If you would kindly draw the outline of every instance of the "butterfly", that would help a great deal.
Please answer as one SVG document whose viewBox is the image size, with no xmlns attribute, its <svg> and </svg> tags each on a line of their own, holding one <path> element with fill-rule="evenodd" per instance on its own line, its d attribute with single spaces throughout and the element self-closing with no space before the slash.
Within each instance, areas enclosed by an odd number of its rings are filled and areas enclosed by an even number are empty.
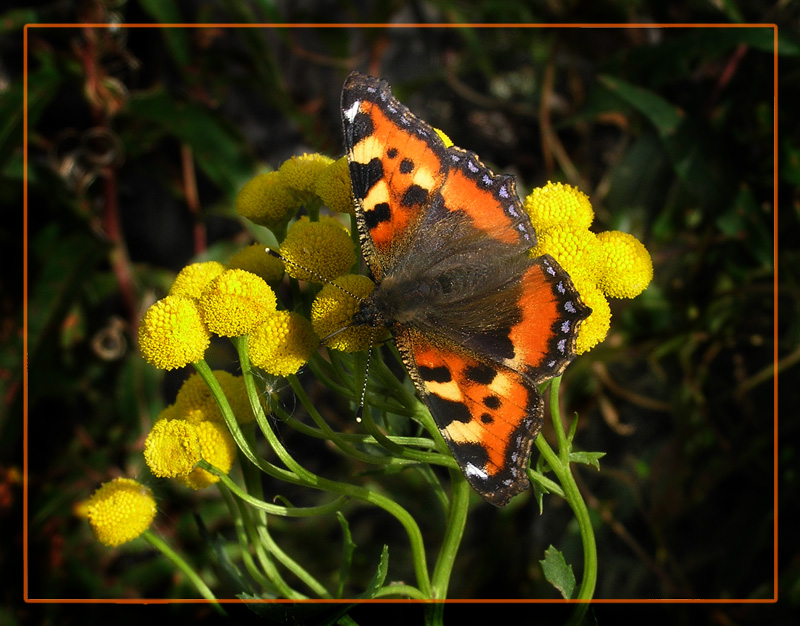
<svg viewBox="0 0 800 626">
<path fill-rule="evenodd" d="M 411 378 L 466 479 L 483 498 L 500 508 L 530 485 L 526 472 L 533 443 L 543 424 L 544 404 L 537 385 L 561 373 L 573 358 L 577 328 L 592 311 L 583 304 L 568 275 L 549 254 L 531 259 L 528 251 L 536 244 L 536 233 L 517 195 L 513 176 L 494 175 L 473 152 L 446 145 L 434 129 L 397 100 L 386 81 L 354 72 L 345 80 L 341 100 L 344 135 L 362 253 L 377 285 L 371 295 L 361 302 L 351 324 L 389 327 Z"/>
</svg>

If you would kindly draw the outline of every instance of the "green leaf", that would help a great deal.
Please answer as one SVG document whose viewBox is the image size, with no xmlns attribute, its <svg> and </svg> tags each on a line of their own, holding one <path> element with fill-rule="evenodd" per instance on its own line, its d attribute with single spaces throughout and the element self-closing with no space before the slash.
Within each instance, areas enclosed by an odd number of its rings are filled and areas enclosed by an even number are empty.
<svg viewBox="0 0 800 626">
<path fill-rule="evenodd" d="M 196 103 L 177 101 L 165 90 L 156 90 L 132 97 L 126 111 L 133 118 L 133 122 L 142 121 L 154 126 L 165 136 L 173 136 L 190 146 L 200 168 L 228 197 L 233 197 L 243 182 L 253 174 L 254 162 L 243 147 L 243 139 L 207 110 Z"/>
<path fill-rule="evenodd" d="M 602 74 L 597 80 L 604 86 L 638 111 L 653 124 L 661 137 L 668 137 L 675 132 L 683 119 L 683 112 L 656 93 L 615 77 Z"/>
<path fill-rule="evenodd" d="M 343 536 L 343 553 L 339 575 L 339 582 L 336 597 L 343 598 L 344 587 L 349 576 L 352 559 L 356 546 L 352 539 L 352 535 L 350 531 L 348 522 L 340 510 L 336 512 L 337 518 L 342 528 Z"/>
<path fill-rule="evenodd" d="M 567 438 L 567 443 L 568 441 L 570 452 L 572 448 L 572 443 L 577 429 L 578 421 L 578 414 L 574 413 L 573 419 L 571 422 L 570 427 Z"/>
<path fill-rule="evenodd" d="M 576 583 L 573 571 L 571 565 L 567 564 L 562 553 L 551 545 L 545 552 L 545 559 L 540 561 L 546 580 L 552 584 L 561 594 L 564 599 L 572 599 Z"/>
<path fill-rule="evenodd" d="M 388 546 L 384 544 L 381 554 L 377 570 L 364 593 L 359 597 L 366 598 L 373 598 L 378 590 L 383 584 L 388 572 L 388 562 L 389 558 L 388 551 Z"/>
<path fill-rule="evenodd" d="M 598 471 L 600 468 L 599 463 L 599 459 L 605 456 L 606 452 L 571 452 L 569 456 L 570 462 L 581 463 L 594 466 Z"/>
<path fill-rule="evenodd" d="M 531 482 L 534 497 L 538 505 L 540 516 L 543 512 L 543 496 L 550 493 L 546 486 L 538 480 L 538 473 L 529 471 L 528 475 Z"/>
</svg>

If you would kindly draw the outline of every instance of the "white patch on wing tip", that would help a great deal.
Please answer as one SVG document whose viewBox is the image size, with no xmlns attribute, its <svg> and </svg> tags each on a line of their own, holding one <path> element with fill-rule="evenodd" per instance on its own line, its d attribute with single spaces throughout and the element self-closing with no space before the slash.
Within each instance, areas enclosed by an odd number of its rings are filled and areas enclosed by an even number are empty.
<svg viewBox="0 0 800 626">
<path fill-rule="evenodd" d="M 469 462 L 464 467 L 464 472 L 467 476 L 471 476 L 479 478 L 485 481 L 488 477 L 488 473 L 484 470 Z"/>
<path fill-rule="evenodd" d="M 352 124 L 360 108 L 361 100 L 356 100 L 349 109 L 344 109 L 343 114 L 345 118 L 348 122 Z"/>
</svg>

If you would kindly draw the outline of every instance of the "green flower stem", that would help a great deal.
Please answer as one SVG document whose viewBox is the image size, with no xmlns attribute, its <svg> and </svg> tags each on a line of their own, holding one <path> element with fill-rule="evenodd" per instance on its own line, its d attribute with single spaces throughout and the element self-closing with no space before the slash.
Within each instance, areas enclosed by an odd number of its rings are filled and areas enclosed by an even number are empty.
<svg viewBox="0 0 800 626">
<path fill-rule="evenodd" d="M 333 364 L 335 351 L 329 350 L 332 362 L 327 361 L 321 357 L 320 352 L 315 353 L 309 360 L 307 364 L 318 381 L 325 387 L 343 397 L 348 397 L 355 400 L 355 392 L 353 387 L 341 383 L 342 377 L 341 368 Z M 338 358 L 336 362 L 338 366 Z"/>
<path fill-rule="evenodd" d="M 374 593 L 374 598 L 396 597 L 397 598 L 408 598 L 416 600 L 429 600 L 429 597 L 427 596 L 415 587 L 405 584 L 394 584 L 381 587 Z"/>
<path fill-rule="evenodd" d="M 226 613 L 212 592 L 199 575 L 186 561 L 165 542 L 148 528 L 141 536 L 170 560 L 175 565 L 181 570 L 194 585 L 202 596 L 210 602 L 217 612 L 225 616 Z"/>
<path fill-rule="evenodd" d="M 556 475 L 563 488 L 565 497 L 576 517 L 579 527 L 584 553 L 584 564 L 582 580 L 576 599 L 587 601 L 593 597 L 597 576 L 597 556 L 594 532 L 588 510 L 572 474 L 569 461 L 570 447 L 560 416 L 558 391 L 559 393 L 560 377 L 556 377 L 551 381 L 550 392 L 550 409 L 551 417 L 559 445 L 559 454 L 556 455 L 542 436 L 536 437 L 536 446 Z"/>
<path fill-rule="evenodd" d="M 344 496 L 340 496 L 328 504 L 311 507 L 288 507 L 265 502 L 248 494 L 237 485 L 227 474 L 202 459 L 198 466 L 218 476 L 223 484 L 241 500 L 258 510 L 264 511 L 269 514 L 286 517 L 309 517 L 331 513 L 341 509 L 343 503 L 348 499 Z"/>
<path fill-rule="evenodd" d="M 286 377 L 290 384 L 298 399 L 317 425 L 325 438 L 331 441 L 344 452 L 352 457 L 368 463 L 379 464 L 387 464 L 393 462 L 394 460 L 385 456 L 377 456 L 363 452 L 346 443 L 336 432 L 332 430 L 324 420 L 305 392 L 296 376 L 293 375 Z"/>
<path fill-rule="evenodd" d="M 239 505 L 229 490 L 221 486 L 219 489 L 231 514 L 234 523 L 234 527 L 239 545 L 242 561 L 248 573 L 262 589 L 267 589 L 272 590 L 276 589 L 270 580 L 263 574 L 261 569 L 256 564 L 250 552 L 250 546 L 254 544 L 255 536 L 251 537 L 246 530 L 252 527 L 252 522 L 248 518 L 249 511 L 244 507 Z"/>
<path fill-rule="evenodd" d="M 253 521 L 247 512 L 243 502 L 237 500 L 237 505 L 242 512 L 242 516 L 247 534 L 250 538 L 249 545 L 253 547 L 256 556 L 265 575 L 275 589 L 278 596 L 284 598 L 298 600 L 308 599 L 307 596 L 293 589 L 283 578 L 276 565 L 275 561 L 265 545 L 259 538 L 259 527 Z"/>
<path fill-rule="evenodd" d="M 296 484 L 303 484 L 296 475 L 289 471 L 277 467 L 270 463 L 263 460 L 256 454 L 253 446 L 242 431 L 235 417 L 222 389 L 212 371 L 203 359 L 193 364 L 195 368 L 210 388 L 223 414 L 224 419 L 233 438 L 239 449 L 251 463 L 270 476 L 282 480 Z M 254 391 L 256 400 L 260 411 L 260 403 L 257 398 L 257 392 Z M 254 397 L 250 395 L 251 403 Z"/>
<path fill-rule="evenodd" d="M 470 492 L 470 486 L 466 479 L 458 469 L 450 469 L 452 492 L 445 529 L 445 536 L 437 559 L 432 578 L 432 586 L 435 598 L 446 599 L 448 586 L 456 556 L 462 539 L 468 513 Z"/>
<path fill-rule="evenodd" d="M 320 598 L 330 599 L 332 596 L 329 591 L 296 561 L 283 551 L 273 539 L 268 532 L 266 524 L 258 526 L 258 531 L 261 541 L 282 565 L 291 572 Z"/>
<path fill-rule="evenodd" d="M 349 496 L 360 499 L 380 507 L 395 517 L 405 529 L 408 536 L 412 552 L 412 558 L 419 588 L 430 597 L 431 591 L 425 556 L 424 544 L 420 530 L 413 518 L 407 511 L 388 498 L 363 487 L 325 479 L 309 471 L 292 458 L 283 446 L 273 430 L 262 408 L 254 382 L 245 340 L 240 338 L 233 340 L 237 347 L 245 384 L 258 425 L 275 453 L 293 475 L 293 482 L 313 488 Z"/>
<path fill-rule="evenodd" d="M 527 472 L 530 480 L 537 483 L 545 489 L 549 493 L 553 493 L 565 499 L 565 493 L 561 486 L 556 482 L 545 476 L 541 473 L 529 468 Z"/>
</svg>

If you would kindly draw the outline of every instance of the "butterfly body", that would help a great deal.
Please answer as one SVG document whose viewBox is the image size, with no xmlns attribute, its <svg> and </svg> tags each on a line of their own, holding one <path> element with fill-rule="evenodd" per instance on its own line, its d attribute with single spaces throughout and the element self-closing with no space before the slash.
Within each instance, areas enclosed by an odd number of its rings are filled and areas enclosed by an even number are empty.
<svg viewBox="0 0 800 626">
<path fill-rule="evenodd" d="M 362 250 L 377 284 L 371 296 L 362 303 L 352 323 L 390 327 L 409 373 L 464 474 L 475 489 L 490 502 L 500 507 L 530 484 L 525 473 L 532 444 L 543 422 L 543 403 L 536 385 L 562 372 L 574 355 L 574 342 L 578 326 L 589 313 L 566 274 L 550 256 L 529 258 L 537 236 L 519 201 L 512 177 L 493 174 L 473 153 L 445 144 L 432 128 L 395 99 L 385 81 L 354 73 L 347 79 L 341 97 L 347 151 Z"/>
</svg>

